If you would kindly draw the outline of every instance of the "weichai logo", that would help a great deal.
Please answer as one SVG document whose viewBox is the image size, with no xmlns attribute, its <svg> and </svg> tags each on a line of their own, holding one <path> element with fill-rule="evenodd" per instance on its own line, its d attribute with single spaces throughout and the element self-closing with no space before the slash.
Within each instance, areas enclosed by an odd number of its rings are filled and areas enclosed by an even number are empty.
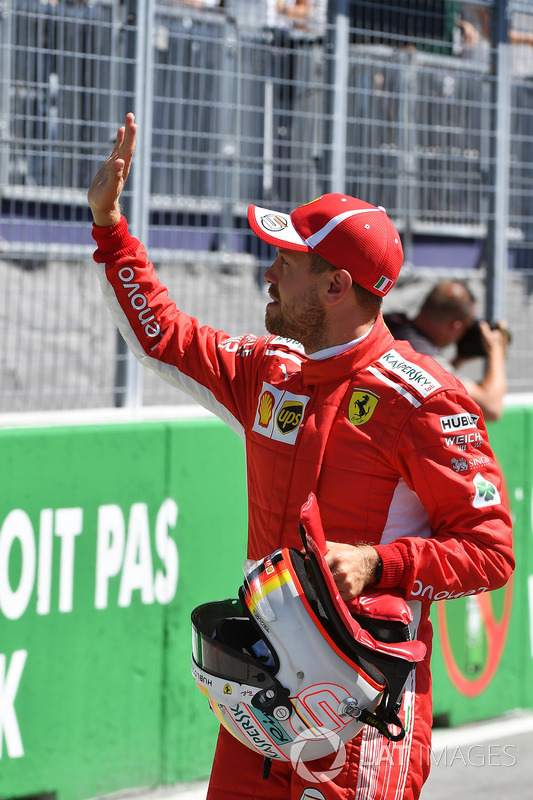
<svg viewBox="0 0 533 800">
<path fill-rule="evenodd" d="M 283 404 L 277 415 L 276 420 L 277 427 L 282 434 L 287 434 L 295 430 L 299 425 L 302 418 L 304 406 L 301 402 L 286 400 Z"/>
</svg>

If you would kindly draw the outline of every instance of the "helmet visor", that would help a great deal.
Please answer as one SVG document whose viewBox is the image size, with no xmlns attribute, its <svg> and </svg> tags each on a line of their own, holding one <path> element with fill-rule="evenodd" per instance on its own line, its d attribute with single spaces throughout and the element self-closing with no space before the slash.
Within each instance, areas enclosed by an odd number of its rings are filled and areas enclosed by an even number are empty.
<svg viewBox="0 0 533 800">
<path fill-rule="evenodd" d="M 193 635 L 192 647 L 194 660 L 203 670 L 218 677 L 264 689 L 272 680 L 271 676 L 277 671 L 278 665 L 277 659 L 270 650 L 256 627 L 244 611 L 241 601 L 236 599 L 230 599 L 201 605 L 194 610 L 191 616 Z"/>
</svg>

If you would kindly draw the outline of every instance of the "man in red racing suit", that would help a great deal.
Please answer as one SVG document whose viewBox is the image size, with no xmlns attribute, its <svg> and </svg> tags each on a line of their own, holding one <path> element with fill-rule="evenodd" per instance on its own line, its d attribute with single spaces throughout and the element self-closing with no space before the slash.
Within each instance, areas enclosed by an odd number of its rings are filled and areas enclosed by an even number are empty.
<svg viewBox="0 0 533 800">
<path fill-rule="evenodd" d="M 88 195 L 95 220 L 96 260 L 105 299 L 130 349 L 141 361 L 224 420 L 243 438 L 246 456 L 249 523 L 248 558 L 259 559 L 282 546 L 299 547 L 298 524 L 300 509 L 311 491 L 317 496 L 330 549 L 327 558 L 343 597 L 355 596 L 367 585 L 400 588 L 413 611 L 413 633 L 428 646 L 427 657 L 410 676 L 400 712 L 407 736 L 393 747 L 369 725 L 347 746 L 345 767 L 333 780 L 312 782 L 286 763 L 273 762 L 268 781 L 262 778 L 262 758 L 221 729 L 210 782 L 209 800 L 237 798 L 330 799 L 417 798 L 430 767 L 431 721 L 430 651 L 432 634 L 429 613 L 431 602 L 484 592 L 504 585 L 513 570 L 510 517 L 501 496 L 501 477 L 490 447 L 481 413 L 460 382 L 429 357 L 416 353 L 408 343 L 394 340 L 377 311 L 366 326 L 345 326 L 346 308 L 352 309 L 354 293 L 342 295 L 348 269 L 335 263 L 340 251 L 332 241 L 319 248 L 330 255 L 331 272 L 307 271 L 317 233 L 301 237 L 311 204 L 282 221 L 280 242 L 276 261 L 266 274 L 273 300 L 267 321 L 275 335 L 232 337 L 204 326 L 177 309 L 159 281 L 142 244 L 130 236 L 116 204 L 132 158 L 135 134 L 133 116 L 128 114 L 113 153 L 94 180 Z M 250 221 L 257 234 L 276 244 L 277 222 L 262 209 L 250 208 Z M 346 196 L 323 196 L 318 204 L 352 203 L 351 219 L 362 211 L 385 213 Z M 397 278 L 399 254 L 378 259 L 387 289 Z M 345 226 L 344 211 L 332 214 L 324 238 L 331 238 L 330 225 Z M 397 251 L 399 238 L 387 217 L 385 234 Z M 299 332 L 307 348 L 275 333 Z M 302 305 L 311 311 L 312 327 L 296 311 Z M 348 328 L 361 335 L 343 336 Z M 316 341 L 317 332 L 329 332 Z"/>
</svg>

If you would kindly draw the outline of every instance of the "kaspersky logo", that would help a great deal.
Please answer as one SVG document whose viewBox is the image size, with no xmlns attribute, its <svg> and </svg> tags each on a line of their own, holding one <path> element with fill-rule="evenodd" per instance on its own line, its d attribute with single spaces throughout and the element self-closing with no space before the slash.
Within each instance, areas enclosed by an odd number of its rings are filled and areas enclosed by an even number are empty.
<svg viewBox="0 0 533 800">
<path fill-rule="evenodd" d="M 424 399 L 441 387 L 440 383 L 429 373 L 418 365 L 405 359 L 395 350 L 391 349 L 378 360 L 378 363 L 384 366 L 388 372 L 392 373 L 400 377 L 417 391 Z"/>
</svg>

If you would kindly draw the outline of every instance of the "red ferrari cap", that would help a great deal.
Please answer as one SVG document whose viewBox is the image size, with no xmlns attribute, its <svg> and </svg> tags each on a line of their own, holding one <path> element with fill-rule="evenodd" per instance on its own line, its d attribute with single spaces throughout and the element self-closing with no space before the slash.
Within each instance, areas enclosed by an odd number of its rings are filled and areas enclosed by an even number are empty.
<svg viewBox="0 0 533 800">
<path fill-rule="evenodd" d="M 347 195 L 330 193 L 295 209 L 290 215 L 253 205 L 248 208 L 249 224 L 258 237 L 270 244 L 283 249 L 318 253 L 335 267 L 349 272 L 355 282 L 377 295 L 385 296 L 396 282 L 403 262 L 403 250 L 399 234 L 384 209 Z"/>
</svg>

